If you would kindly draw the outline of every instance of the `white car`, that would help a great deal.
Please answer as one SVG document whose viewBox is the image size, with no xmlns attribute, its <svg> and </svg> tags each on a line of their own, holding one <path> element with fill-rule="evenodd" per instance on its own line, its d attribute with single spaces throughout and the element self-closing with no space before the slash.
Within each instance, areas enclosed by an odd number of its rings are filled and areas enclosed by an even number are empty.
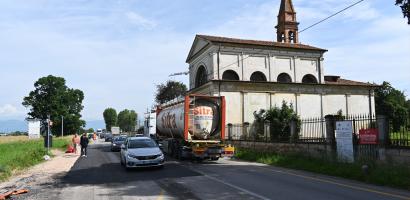
<svg viewBox="0 0 410 200">
<path fill-rule="evenodd" d="M 123 164 L 127 168 L 148 167 L 152 167 L 156 166 L 158 167 L 162 167 L 164 163 L 164 155 L 155 141 L 150 138 L 146 137 L 130 137 L 126 139 L 123 145 L 121 145 L 121 150 L 120 157 L 122 166 Z"/>
</svg>

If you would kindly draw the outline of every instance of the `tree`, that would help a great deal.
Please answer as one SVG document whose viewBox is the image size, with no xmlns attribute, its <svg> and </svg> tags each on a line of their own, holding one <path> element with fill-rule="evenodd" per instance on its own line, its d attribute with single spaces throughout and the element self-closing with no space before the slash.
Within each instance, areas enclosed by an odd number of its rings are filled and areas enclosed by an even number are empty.
<svg viewBox="0 0 410 200">
<path fill-rule="evenodd" d="M 410 100 L 407 100 L 406 105 L 407 105 L 408 117 L 409 123 L 410 121 Z"/>
<path fill-rule="evenodd" d="M 399 5 L 401 7 L 404 18 L 407 18 L 408 20 L 408 24 L 410 24 L 410 5 L 408 0 L 396 0 L 396 1 L 395 5 Z"/>
<path fill-rule="evenodd" d="M 406 103 L 406 98 L 404 93 L 392 87 L 390 83 L 386 82 L 382 82 L 384 83 L 379 88 L 375 90 L 375 99 L 376 113 L 387 116 L 392 121 L 392 125 L 393 131 L 399 131 L 402 125 L 404 125 L 405 121 L 408 116 L 408 109 Z"/>
<path fill-rule="evenodd" d="M 258 112 L 254 112 L 255 123 L 261 126 L 268 121 L 270 124 L 270 131 L 271 139 L 278 140 L 284 140 L 288 141 L 291 137 L 290 122 L 292 121 L 296 121 L 296 132 L 299 133 L 301 126 L 301 121 L 299 117 L 295 112 L 292 107 L 292 105 L 288 105 L 284 100 L 281 107 L 273 107 L 266 111 L 262 109 Z M 296 134 L 295 137 L 298 137 Z M 291 139 L 297 139 L 293 138 Z"/>
<path fill-rule="evenodd" d="M 122 131 L 128 132 L 130 131 L 135 131 L 136 121 L 138 117 L 137 113 L 133 110 L 131 110 L 125 109 L 118 114 L 118 125 Z"/>
<path fill-rule="evenodd" d="M 82 90 L 67 88 L 65 79 L 61 77 L 57 77 L 50 75 L 49 76 L 38 79 L 34 84 L 35 89 L 30 92 L 28 96 L 24 97 L 22 104 L 31 110 L 28 114 L 30 118 L 36 118 L 42 121 L 43 125 L 47 125 L 47 118 L 48 114 L 53 122 L 52 132 L 58 135 L 61 131 L 62 115 L 64 118 L 64 132 L 67 134 L 74 134 L 80 127 L 85 126 L 85 121 L 81 119 L 81 112 L 83 108 L 82 102 L 84 98 Z"/>
<path fill-rule="evenodd" d="M 181 82 L 174 81 L 170 80 L 169 80 L 164 84 L 160 84 L 155 87 L 157 87 L 156 98 L 155 96 L 156 101 L 158 104 L 162 104 L 175 98 L 180 96 L 184 96 L 186 94 L 187 90 L 187 89 L 186 85 Z"/>
<path fill-rule="evenodd" d="M 108 108 L 104 110 L 103 115 L 106 126 L 106 130 L 111 130 L 111 127 L 117 125 L 117 113 L 115 109 L 113 108 Z"/>
</svg>

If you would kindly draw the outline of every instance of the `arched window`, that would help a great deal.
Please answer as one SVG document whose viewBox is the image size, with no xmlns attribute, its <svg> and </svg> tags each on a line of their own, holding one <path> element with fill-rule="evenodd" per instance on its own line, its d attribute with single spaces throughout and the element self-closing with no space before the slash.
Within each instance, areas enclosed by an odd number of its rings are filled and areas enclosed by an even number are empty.
<svg viewBox="0 0 410 200">
<path fill-rule="evenodd" d="M 285 33 L 282 32 L 280 35 L 280 42 L 285 42 Z"/>
<path fill-rule="evenodd" d="M 304 76 L 302 80 L 302 83 L 318 83 L 318 82 L 315 76 L 311 75 L 312 74 L 308 74 Z"/>
<path fill-rule="evenodd" d="M 207 78 L 207 72 L 204 66 L 201 65 L 198 69 L 196 74 L 195 81 L 195 87 L 198 87 L 204 84 L 208 81 Z"/>
<path fill-rule="evenodd" d="M 279 74 L 277 78 L 277 82 L 284 83 L 291 83 L 292 81 L 291 77 L 286 73 L 282 73 L 280 74 Z"/>
<path fill-rule="evenodd" d="M 259 82 L 265 82 L 267 81 L 266 77 L 262 72 L 258 71 L 257 71 L 253 73 L 252 74 L 250 78 L 250 81 Z"/>
<path fill-rule="evenodd" d="M 289 40 L 291 43 L 294 42 L 295 38 L 295 35 L 293 31 L 289 31 L 288 35 L 289 33 Z"/>
<path fill-rule="evenodd" d="M 227 70 L 223 73 L 222 78 L 224 80 L 239 80 L 239 76 L 238 75 L 235 71 L 231 70 Z"/>
</svg>

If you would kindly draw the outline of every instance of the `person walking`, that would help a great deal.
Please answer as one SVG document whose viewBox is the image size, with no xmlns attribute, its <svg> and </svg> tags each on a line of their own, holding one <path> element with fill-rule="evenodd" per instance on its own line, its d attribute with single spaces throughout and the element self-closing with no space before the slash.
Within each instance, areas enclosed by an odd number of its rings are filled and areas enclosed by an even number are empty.
<svg viewBox="0 0 410 200">
<path fill-rule="evenodd" d="M 74 150 L 74 153 L 77 154 L 77 149 L 80 144 L 80 136 L 79 138 L 78 134 L 75 134 L 73 138 L 72 137 L 72 142 Z"/>
<path fill-rule="evenodd" d="M 83 157 L 87 157 L 87 147 L 89 143 L 89 140 L 86 134 L 87 133 L 83 133 L 83 134 L 80 140 L 81 150 L 81 156 Z"/>
</svg>

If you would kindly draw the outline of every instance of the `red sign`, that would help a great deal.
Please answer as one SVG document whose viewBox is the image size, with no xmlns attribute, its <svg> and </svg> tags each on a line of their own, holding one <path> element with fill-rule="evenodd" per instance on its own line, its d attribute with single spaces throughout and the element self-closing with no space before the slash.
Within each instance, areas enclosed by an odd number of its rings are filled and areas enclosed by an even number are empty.
<svg viewBox="0 0 410 200">
<path fill-rule="evenodd" d="M 369 128 L 371 129 L 360 129 L 359 132 L 359 144 L 378 144 L 378 129 L 374 128 Z"/>
</svg>

